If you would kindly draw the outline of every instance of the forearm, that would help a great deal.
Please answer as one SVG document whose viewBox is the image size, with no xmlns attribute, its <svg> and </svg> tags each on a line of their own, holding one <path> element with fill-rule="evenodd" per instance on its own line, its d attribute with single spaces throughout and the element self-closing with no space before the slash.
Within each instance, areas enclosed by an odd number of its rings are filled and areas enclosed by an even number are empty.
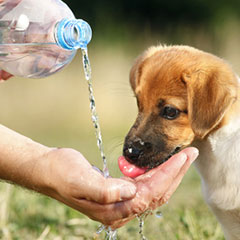
<svg viewBox="0 0 240 240">
<path fill-rule="evenodd" d="M 6 180 L 25 187 L 41 192 L 45 187 L 46 183 L 43 181 L 45 172 L 44 171 L 43 165 L 48 163 L 43 163 L 44 157 L 51 149 L 36 142 L 1 125 L 0 126 L 0 179 Z"/>
</svg>

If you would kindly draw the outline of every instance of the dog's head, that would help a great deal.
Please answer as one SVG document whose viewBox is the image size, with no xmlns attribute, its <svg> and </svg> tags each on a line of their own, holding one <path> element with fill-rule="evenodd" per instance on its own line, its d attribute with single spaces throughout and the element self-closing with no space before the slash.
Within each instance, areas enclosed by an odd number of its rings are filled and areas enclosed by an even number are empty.
<svg viewBox="0 0 240 240">
<path fill-rule="evenodd" d="M 145 167 L 152 168 L 162 163 L 175 153 L 192 143 L 195 138 L 203 139 L 209 134 L 224 124 L 226 114 L 235 100 L 237 95 L 237 79 L 229 65 L 222 60 L 212 55 L 190 47 L 181 46 L 165 47 L 160 46 L 150 48 L 137 59 L 132 68 L 130 74 L 130 83 L 136 97 L 139 112 L 136 120 L 125 139 L 123 154 L 128 161 L 140 167 Z"/>
</svg>

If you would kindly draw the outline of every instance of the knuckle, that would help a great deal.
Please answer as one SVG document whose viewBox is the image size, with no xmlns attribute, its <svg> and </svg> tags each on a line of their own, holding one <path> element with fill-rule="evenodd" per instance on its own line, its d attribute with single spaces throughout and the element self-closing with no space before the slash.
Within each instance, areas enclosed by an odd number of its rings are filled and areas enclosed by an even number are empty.
<svg viewBox="0 0 240 240">
<path fill-rule="evenodd" d="M 102 204 L 107 204 L 109 201 L 109 197 L 107 192 L 103 190 L 102 189 L 101 193 L 102 191 L 100 201 Z"/>
<path fill-rule="evenodd" d="M 137 204 L 139 205 L 134 206 L 133 210 L 132 210 L 134 214 L 137 214 L 142 213 L 148 208 L 148 204 L 146 203 L 147 202 L 141 201 Z"/>
<path fill-rule="evenodd" d="M 152 204 L 155 204 L 159 202 L 161 198 L 157 197 L 154 197 L 152 200 Z"/>
<path fill-rule="evenodd" d="M 159 200 L 159 204 L 162 205 L 166 203 L 167 203 L 170 198 L 170 194 L 166 194 Z"/>
<path fill-rule="evenodd" d="M 98 201 L 103 204 L 107 204 L 109 201 L 109 194 L 107 186 L 106 181 L 104 178 L 99 185 L 103 187 L 100 187 L 99 190 L 99 197 Z"/>
</svg>

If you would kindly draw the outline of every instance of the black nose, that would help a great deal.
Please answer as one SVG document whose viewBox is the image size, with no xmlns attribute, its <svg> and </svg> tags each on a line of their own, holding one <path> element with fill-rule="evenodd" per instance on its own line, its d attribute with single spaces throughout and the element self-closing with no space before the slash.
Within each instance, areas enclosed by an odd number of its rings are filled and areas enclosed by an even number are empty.
<svg viewBox="0 0 240 240">
<path fill-rule="evenodd" d="M 133 142 L 127 143 L 125 143 L 123 150 L 123 152 L 124 156 L 128 158 L 129 162 L 134 163 L 138 161 L 140 157 L 144 155 L 144 154 L 152 149 L 151 144 L 147 142 L 144 142 L 140 140 L 138 140 Z"/>
</svg>

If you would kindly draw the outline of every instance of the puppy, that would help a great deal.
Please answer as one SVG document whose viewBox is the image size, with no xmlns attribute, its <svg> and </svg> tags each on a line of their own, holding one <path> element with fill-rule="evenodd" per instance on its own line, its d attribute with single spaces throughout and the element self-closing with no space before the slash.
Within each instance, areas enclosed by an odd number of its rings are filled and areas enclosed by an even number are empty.
<svg viewBox="0 0 240 240">
<path fill-rule="evenodd" d="M 240 240 L 240 105 L 239 96 L 240 90 L 238 78 L 229 65 L 221 59 L 208 53 L 186 46 L 159 46 L 150 48 L 137 59 L 130 72 L 130 83 L 136 97 L 139 112 L 136 120 L 125 139 L 123 154 L 128 162 L 142 168 L 152 169 L 164 162 L 174 154 L 190 145 L 195 146 L 199 149 L 200 155 L 195 164 L 201 176 L 203 191 L 206 201 L 210 206 L 220 222 L 227 240 Z"/>
</svg>

